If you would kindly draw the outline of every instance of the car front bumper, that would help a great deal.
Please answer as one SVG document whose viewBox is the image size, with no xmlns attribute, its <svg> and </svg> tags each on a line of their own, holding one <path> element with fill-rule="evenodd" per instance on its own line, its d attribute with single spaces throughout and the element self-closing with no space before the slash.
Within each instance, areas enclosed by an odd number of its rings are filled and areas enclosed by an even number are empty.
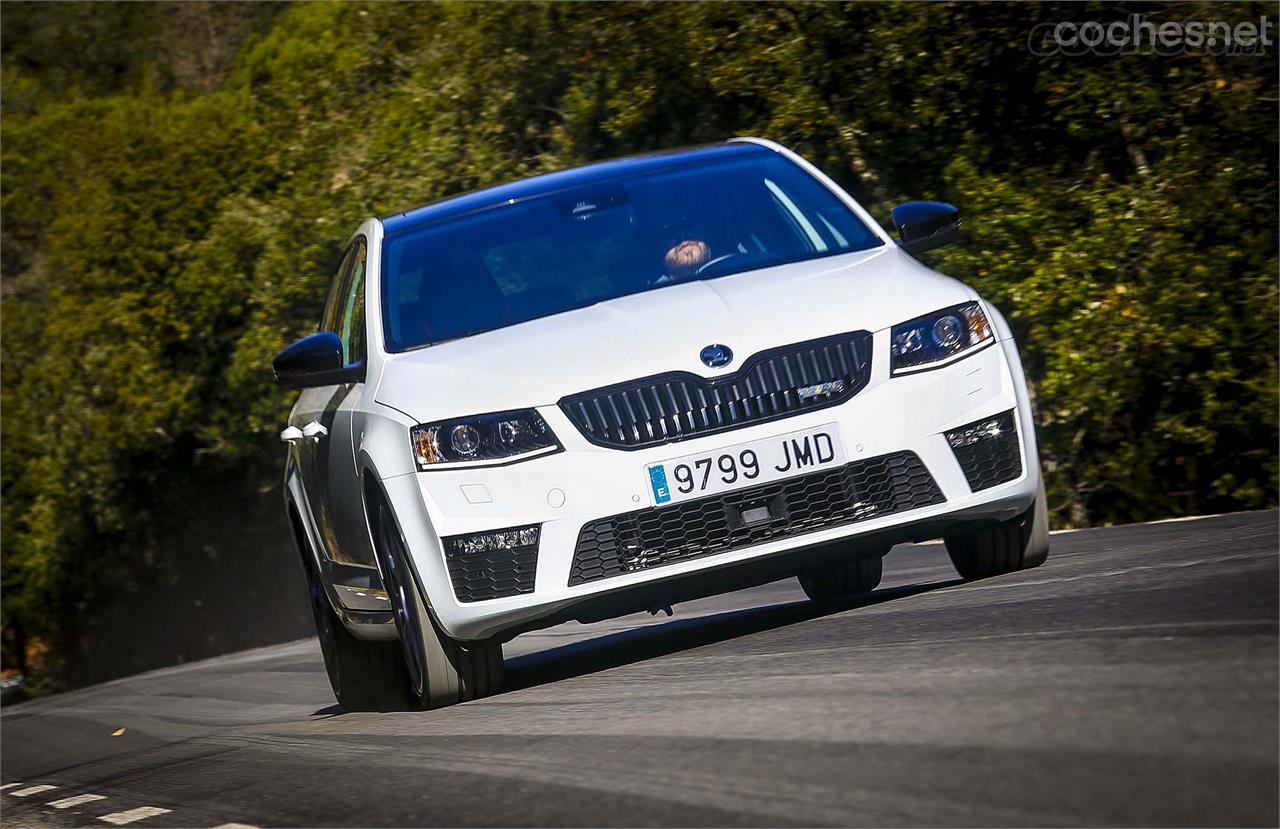
<svg viewBox="0 0 1280 829">
<path fill-rule="evenodd" d="M 936 537 L 956 522 L 1002 520 L 1021 514 L 1034 500 L 1040 473 L 1025 386 L 1014 343 L 1007 339 L 942 368 L 889 378 L 887 331 L 876 333 L 870 383 L 851 400 L 834 407 L 704 437 L 633 451 L 602 448 L 587 442 L 555 405 L 538 409 L 564 445 L 564 452 L 506 466 L 434 471 L 395 476 L 382 480 L 434 612 L 444 630 L 458 639 L 483 639 L 570 618 L 600 618 L 646 606 L 661 607 L 686 596 L 677 585 L 704 571 L 719 572 L 767 560 L 778 563 L 836 542 L 875 545 Z M 646 467 L 652 463 L 831 423 L 837 423 L 849 464 L 909 452 L 917 456 L 941 493 L 927 504 L 863 517 L 746 546 L 584 581 L 572 565 L 582 528 L 605 517 L 654 509 Z M 541 527 L 531 592 L 477 601 L 461 601 L 452 583 L 441 538 L 535 524 Z M 1016 477 L 974 492 L 945 433 L 1003 412 L 1011 412 L 1017 428 L 1021 468 Z M 785 562 L 773 570 L 760 570 L 761 578 L 786 573 Z"/>
</svg>

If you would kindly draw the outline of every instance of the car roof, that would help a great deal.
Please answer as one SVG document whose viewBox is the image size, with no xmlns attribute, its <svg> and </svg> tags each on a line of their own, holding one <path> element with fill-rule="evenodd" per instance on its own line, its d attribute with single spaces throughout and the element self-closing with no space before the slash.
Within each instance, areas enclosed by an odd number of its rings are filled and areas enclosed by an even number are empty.
<svg viewBox="0 0 1280 829">
<path fill-rule="evenodd" d="M 719 158 L 768 153 L 773 150 L 759 144 L 744 142 L 728 142 L 717 144 L 655 152 L 625 157 L 535 176 L 453 197 L 407 211 L 381 218 L 386 235 L 397 234 L 413 228 L 507 203 L 609 179 L 658 171 Z"/>
</svg>

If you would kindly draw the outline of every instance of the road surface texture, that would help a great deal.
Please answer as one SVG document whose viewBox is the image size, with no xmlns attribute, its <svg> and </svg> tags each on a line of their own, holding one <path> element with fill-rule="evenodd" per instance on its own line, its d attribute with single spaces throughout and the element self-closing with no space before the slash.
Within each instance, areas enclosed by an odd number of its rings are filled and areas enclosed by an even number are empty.
<svg viewBox="0 0 1280 829">
<path fill-rule="evenodd" d="M 1277 513 L 1269 512 L 1057 534 L 1045 567 L 968 585 L 958 582 L 940 544 L 899 547 L 887 560 L 885 586 L 866 599 L 819 611 L 790 581 L 677 607 L 676 618 L 638 616 L 591 626 L 573 624 L 521 637 L 506 647 L 510 690 L 492 698 L 434 712 L 346 714 L 333 705 L 316 644 L 302 641 L 170 668 L 6 709 L 0 719 L 0 821 L 6 826 L 179 826 L 650 825 L 1278 825 Z"/>
</svg>

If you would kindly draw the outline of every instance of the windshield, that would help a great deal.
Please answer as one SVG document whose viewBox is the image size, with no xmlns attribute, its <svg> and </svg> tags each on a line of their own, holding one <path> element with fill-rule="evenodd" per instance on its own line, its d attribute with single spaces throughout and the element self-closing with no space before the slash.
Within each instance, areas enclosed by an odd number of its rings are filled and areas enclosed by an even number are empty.
<svg viewBox="0 0 1280 829">
<path fill-rule="evenodd" d="M 642 291 L 879 246 L 883 242 L 829 190 L 786 158 L 771 154 L 699 164 L 626 178 L 601 180 L 387 236 L 383 253 L 383 306 L 387 349 L 394 352 L 491 330 Z"/>
</svg>

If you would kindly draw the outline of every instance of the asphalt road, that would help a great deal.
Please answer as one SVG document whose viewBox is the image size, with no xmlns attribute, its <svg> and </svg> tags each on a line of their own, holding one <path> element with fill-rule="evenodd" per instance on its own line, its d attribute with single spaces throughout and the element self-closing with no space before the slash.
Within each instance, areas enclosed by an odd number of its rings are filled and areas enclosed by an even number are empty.
<svg viewBox="0 0 1280 829">
<path fill-rule="evenodd" d="M 5 826 L 105 825 L 103 816 L 135 826 L 684 825 L 1278 825 L 1278 545 L 1276 512 L 1056 534 L 1050 560 L 1039 569 L 977 583 L 959 583 L 940 545 L 900 547 L 887 559 L 885 586 L 867 599 L 829 612 L 817 612 L 790 581 L 677 607 L 675 618 L 639 616 L 591 626 L 573 624 L 522 637 L 506 646 L 510 691 L 492 698 L 431 713 L 344 714 L 332 704 L 316 645 L 306 640 L 146 674 L 0 711 L 0 822 Z"/>
</svg>

